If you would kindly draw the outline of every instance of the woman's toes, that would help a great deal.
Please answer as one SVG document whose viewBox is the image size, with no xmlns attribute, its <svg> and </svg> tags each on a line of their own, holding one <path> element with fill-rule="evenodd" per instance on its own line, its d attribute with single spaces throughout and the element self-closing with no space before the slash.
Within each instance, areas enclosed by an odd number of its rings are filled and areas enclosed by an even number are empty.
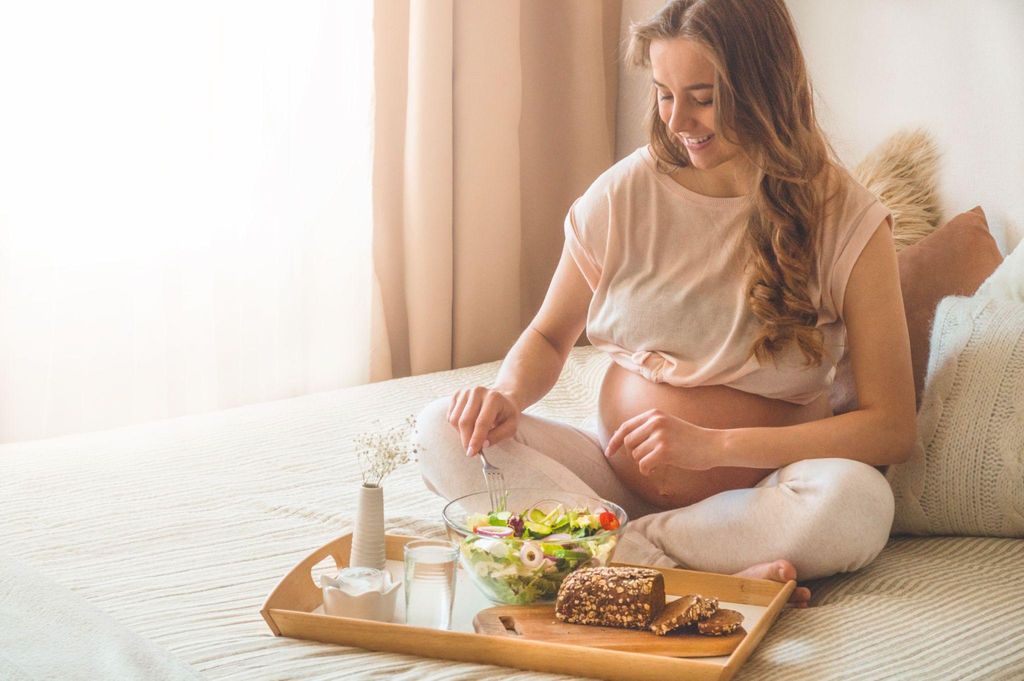
<svg viewBox="0 0 1024 681">
<path fill-rule="evenodd" d="M 773 568 L 777 576 L 774 581 L 778 581 L 785 582 L 793 580 L 795 581 L 797 576 L 795 567 L 789 561 L 780 559 L 772 563 Z"/>
<path fill-rule="evenodd" d="M 785 582 L 796 579 L 796 571 L 794 566 L 788 561 L 782 559 L 771 562 L 758 564 L 736 573 L 736 576 L 758 579 L 763 579 L 780 582 Z"/>
<path fill-rule="evenodd" d="M 809 606 L 809 602 L 811 598 L 811 593 L 809 589 L 805 587 L 797 587 L 791 595 L 789 603 L 795 607 L 801 608 L 805 608 Z"/>
<path fill-rule="evenodd" d="M 788 560 L 780 559 L 772 562 L 754 565 L 736 574 L 736 576 L 757 579 L 764 579 L 784 583 L 797 580 L 797 573 L 795 567 Z M 790 597 L 789 604 L 795 607 L 808 607 L 811 596 L 810 590 L 805 587 L 796 587 Z"/>
</svg>

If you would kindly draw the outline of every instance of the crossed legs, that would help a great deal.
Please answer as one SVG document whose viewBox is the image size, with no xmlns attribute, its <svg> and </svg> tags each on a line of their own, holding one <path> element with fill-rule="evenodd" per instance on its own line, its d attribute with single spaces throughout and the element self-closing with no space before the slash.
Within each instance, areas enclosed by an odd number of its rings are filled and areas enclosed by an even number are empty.
<svg viewBox="0 0 1024 681">
<path fill-rule="evenodd" d="M 725 491 L 688 506 L 670 510 L 656 509 L 622 485 L 603 456 L 603 445 L 595 434 L 561 422 L 523 414 L 515 437 L 487 448 L 488 459 L 502 470 L 509 486 L 548 487 L 605 498 L 625 508 L 630 520 L 614 556 L 618 561 L 687 568 L 720 573 L 739 573 L 783 582 L 791 578 L 812 579 L 858 569 L 870 563 L 886 544 L 895 507 L 888 483 L 876 469 L 864 463 L 838 458 L 803 460 L 778 469 L 751 488 Z M 416 420 L 421 472 L 428 488 L 449 499 L 483 489 L 480 461 L 466 456 L 458 433 L 445 419 L 451 398 L 445 397 L 428 404 Z M 806 588 L 796 595 L 795 601 L 808 599 Z"/>
</svg>

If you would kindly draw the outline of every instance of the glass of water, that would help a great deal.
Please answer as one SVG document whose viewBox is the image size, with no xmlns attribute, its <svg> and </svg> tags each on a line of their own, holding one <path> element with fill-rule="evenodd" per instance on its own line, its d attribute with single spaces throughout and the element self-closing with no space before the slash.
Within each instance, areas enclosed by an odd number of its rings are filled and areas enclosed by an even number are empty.
<svg viewBox="0 0 1024 681">
<path fill-rule="evenodd" d="M 458 552 L 458 546 L 444 540 L 415 540 L 406 543 L 404 551 L 405 581 L 404 585 L 406 624 L 439 629 L 450 629 L 455 587 Z"/>
</svg>

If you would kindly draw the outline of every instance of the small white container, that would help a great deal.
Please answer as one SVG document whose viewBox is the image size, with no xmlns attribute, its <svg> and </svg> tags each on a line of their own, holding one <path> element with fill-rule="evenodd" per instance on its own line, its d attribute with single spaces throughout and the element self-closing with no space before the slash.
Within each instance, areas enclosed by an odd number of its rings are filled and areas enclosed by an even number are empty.
<svg viewBox="0 0 1024 681">
<path fill-rule="evenodd" d="M 393 619 L 398 590 L 401 583 L 393 580 L 389 572 L 365 567 L 349 567 L 342 570 L 334 577 L 325 575 L 321 577 L 325 613 L 329 615 L 388 622 Z"/>
</svg>

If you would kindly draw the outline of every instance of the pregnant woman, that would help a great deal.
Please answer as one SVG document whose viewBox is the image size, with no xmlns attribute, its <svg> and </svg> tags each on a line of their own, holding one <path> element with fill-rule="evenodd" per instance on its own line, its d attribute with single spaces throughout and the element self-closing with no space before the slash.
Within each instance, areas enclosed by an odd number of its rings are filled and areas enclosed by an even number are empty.
<svg viewBox="0 0 1024 681">
<path fill-rule="evenodd" d="M 604 497 L 623 506 L 631 518 L 615 559 L 779 580 L 812 579 L 864 567 L 881 551 L 889 535 L 895 502 L 880 468 L 907 459 L 915 438 L 915 404 L 908 339 L 888 210 L 839 165 L 814 116 L 811 88 L 791 18 L 782 0 L 676 0 L 632 30 L 628 58 L 653 76 L 648 142 L 604 172 L 571 207 L 565 221 L 565 248 L 540 311 L 507 354 L 494 386 L 468 387 L 428 405 L 418 418 L 422 473 L 427 486 L 448 499 L 482 489 L 480 450 L 503 471 L 508 485 L 553 487 Z M 598 414 L 582 428 L 521 413 L 551 389 L 583 329 L 594 346 L 612 357 L 600 390 Z M 837 363 L 848 349 L 860 405 L 854 412 L 833 416 L 827 398 Z M 804 586 L 794 592 L 794 604 L 806 606 L 811 592 Z"/>
</svg>

